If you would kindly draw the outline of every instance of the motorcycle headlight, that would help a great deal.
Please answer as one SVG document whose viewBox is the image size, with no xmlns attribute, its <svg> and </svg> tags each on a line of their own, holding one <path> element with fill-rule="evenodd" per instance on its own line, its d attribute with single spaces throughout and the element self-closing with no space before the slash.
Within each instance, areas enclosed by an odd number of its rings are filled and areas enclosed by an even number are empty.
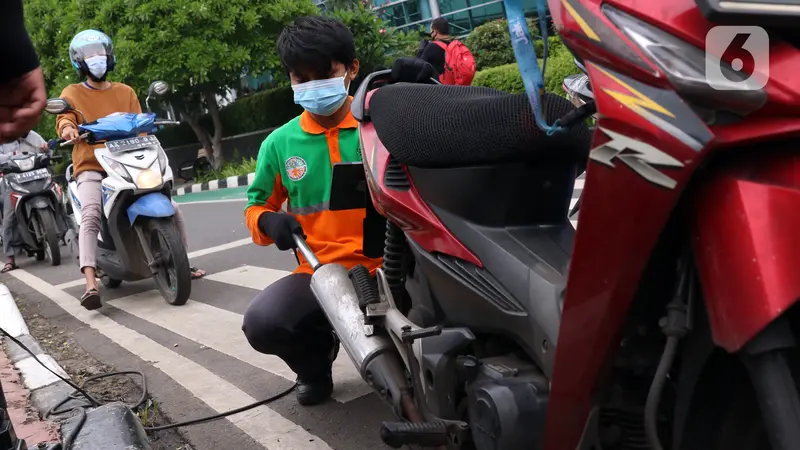
<svg viewBox="0 0 800 450">
<path fill-rule="evenodd" d="M 111 167 L 114 172 L 125 180 L 132 183 L 133 179 L 123 165 L 115 160 L 104 156 L 103 157 L 107 164 Z"/>
<path fill-rule="evenodd" d="M 168 166 L 168 160 L 164 150 L 163 149 L 159 149 L 158 153 L 158 157 L 157 159 L 160 169 L 162 176 L 165 174 L 167 166 Z"/>
<path fill-rule="evenodd" d="M 151 169 L 146 169 L 141 171 L 138 175 L 136 180 L 136 184 L 139 189 L 150 189 L 158 187 L 163 184 L 163 179 L 161 175 L 156 171 Z"/>
<path fill-rule="evenodd" d="M 706 79 L 706 55 L 703 50 L 669 33 L 652 26 L 626 13 L 620 11 L 608 5 L 603 5 L 603 13 L 655 63 L 662 69 L 679 94 L 692 103 L 717 111 L 728 111 L 743 117 L 759 109 L 766 103 L 767 95 L 756 83 L 757 74 L 745 79 L 725 61 L 720 61 L 720 68 L 727 81 L 719 80 L 716 84 L 729 84 L 728 90 L 713 89 Z"/>
</svg>

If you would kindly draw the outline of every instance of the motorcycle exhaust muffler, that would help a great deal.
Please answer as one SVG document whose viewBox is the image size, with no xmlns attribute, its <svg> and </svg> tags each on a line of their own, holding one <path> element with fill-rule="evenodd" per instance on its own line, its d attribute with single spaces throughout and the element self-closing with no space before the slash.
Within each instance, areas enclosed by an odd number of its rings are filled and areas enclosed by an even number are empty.
<svg viewBox="0 0 800 450">
<path fill-rule="evenodd" d="M 358 370 L 362 378 L 398 411 L 402 411 L 400 400 L 403 393 L 408 390 L 402 362 L 392 340 L 386 335 L 374 333 L 373 326 L 365 324 L 365 317 L 359 306 L 357 294 L 345 268 L 338 264 L 330 264 L 322 265 L 302 237 L 295 235 L 295 242 L 299 250 L 315 271 L 311 281 L 311 289 L 349 357 Z"/>
</svg>

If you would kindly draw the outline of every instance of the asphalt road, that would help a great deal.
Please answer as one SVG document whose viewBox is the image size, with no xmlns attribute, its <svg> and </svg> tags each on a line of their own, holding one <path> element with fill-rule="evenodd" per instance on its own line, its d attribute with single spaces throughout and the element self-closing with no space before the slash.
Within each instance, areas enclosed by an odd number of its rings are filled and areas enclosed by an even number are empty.
<svg viewBox="0 0 800 450">
<path fill-rule="evenodd" d="M 0 277 L 14 293 L 21 293 L 43 305 L 38 313 L 63 329 L 77 330 L 73 337 L 76 343 L 98 360 L 120 369 L 142 370 L 148 378 L 148 390 L 173 422 L 187 420 L 228 410 L 275 394 L 290 386 L 295 377 L 280 360 L 262 355 L 250 349 L 241 331 L 241 316 L 256 293 L 294 268 L 296 264 L 293 255 L 249 244 L 249 233 L 243 223 L 243 201 L 206 202 L 210 196 L 202 194 L 189 194 L 180 200 L 201 200 L 197 203 L 183 203 L 182 208 L 187 220 L 191 262 L 209 273 L 206 279 L 194 281 L 190 301 L 182 307 L 170 306 L 158 295 L 151 280 L 124 284 L 119 289 L 103 291 L 105 307 L 90 313 L 79 306 L 78 299 L 83 291 L 77 266 L 68 261 L 56 268 L 27 258 L 19 258 L 20 269 Z M 358 377 L 345 352 L 341 352 L 334 369 L 336 386 L 333 400 L 313 408 L 297 405 L 293 394 L 251 412 L 233 416 L 229 419 L 180 429 L 195 450 L 234 448 L 238 450 L 287 449 L 388 449 L 379 440 L 380 421 L 391 420 L 391 414 Z M 232 193 L 217 193 L 230 198 Z"/>
<path fill-rule="evenodd" d="M 38 314 L 63 329 L 73 330 L 72 339 L 96 359 L 119 370 L 142 370 L 148 378 L 148 390 L 172 422 L 188 420 L 225 411 L 278 393 L 291 385 L 294 375 L 280 360 L 257 353 L 249 347 L 240 329 L 242 314 L 255 294 L 293 269 L 297 265 L 292 254 L 253 245 L 243 221 L 244 188 L 178 196 L 187 222 L 191 263 L 209 272 L 205 279 L 194 281 L 190 301 L 182 307 L 169 306 L 158 294 L 152 280 L 124 284 L 119 289 L 103 291 L 105 307 L 91 313 L 80 307 L 78 299 L 84 291 L 77 266 L 65 257 L 62 266 L 54 267 L 26 258 L 19 259 L 20 269 L 0 276 L 0 281 L 35 305 Z M 279 450 L 316 449 L 373 450 L 388 449 L 379 439 L 379 425 L 384 420 L 392 420 L 390 412 L 359 378 L 343 350 L 334 366 L 335 389 L 333 399 L 325 404 L 313 407 L 298 406 L 293 394 L 252 411 L 215 422 L 179 429 L 195 450 L 235 449 L 240 450 Z"/>
</svg>

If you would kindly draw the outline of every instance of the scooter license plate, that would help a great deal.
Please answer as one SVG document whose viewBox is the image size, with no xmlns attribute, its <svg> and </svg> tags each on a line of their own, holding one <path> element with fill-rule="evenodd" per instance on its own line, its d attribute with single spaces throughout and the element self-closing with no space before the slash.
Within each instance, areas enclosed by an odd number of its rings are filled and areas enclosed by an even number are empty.
<svg viewBox="0 0 800 450">
<path fill-rule="evenodd" d="M 50 176 L 50 174 L 47 169 L 41 168 L 43 169 L 37 169 L 32 171 L 24 172 L 16 174 L 16 181 L 19 183 L 25 183 L 42 179 L 46 178 Z"/>
<path fill-rule="evenodd" d="M 160 144 L 156 136 L 150 135 L 137 137 L 106 142 L 105 144 L 106 148 L 113 153 L 122 153 L 136 150 Z"/>
</svg>

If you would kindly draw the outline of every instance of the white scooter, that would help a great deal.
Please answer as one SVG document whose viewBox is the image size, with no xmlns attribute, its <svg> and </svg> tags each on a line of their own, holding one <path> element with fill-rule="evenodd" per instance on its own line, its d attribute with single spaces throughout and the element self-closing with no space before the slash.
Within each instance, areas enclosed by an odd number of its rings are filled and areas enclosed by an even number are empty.
<svg viewBox="0 0 800 450">
<path fill-rule="evenodd" d="M 101 226 L 98 238 L 97 273 L 106 288 L 116 288 L 124 281 L 136 281 L 154 277 L 159 291 L 167 302 L 173 305 L 185 304 L 191 292 L 191 275 L 188 257 L 174 219 L 174 210 L 171 200 L 173 176 L 167 157 L 157 138 L 151 135 L 161 125 L 176 125 L 180 123 L 168 120 L 156 120 L 155 114 L 115 113 L 89 123 L 84 120 L 78 127 L 81 138 L 90 144 L 105 144 L 94 150 L 95 157 L 108 175 L 102 181 L 102 203 Z M 65 239 L 72 250 L 73 258 L 78 262 L 78 232 L 81 222 L 81 202 L 78 195 L 77 182 L 72 176 L 72 164 L 67 169 L 68 195 L 74 215 Z M 73 110 L 83 118 L 83 114 L 62 98 L 48 99 L 46 112 L 59 115 Z M 151 94 L 164 95 L 170 87 L 164 82 L 158 81 L 151 84 L 147 98 L 148 108 Z M 66 140 L 62 146 L 72 143 Z"/>
</svg>

